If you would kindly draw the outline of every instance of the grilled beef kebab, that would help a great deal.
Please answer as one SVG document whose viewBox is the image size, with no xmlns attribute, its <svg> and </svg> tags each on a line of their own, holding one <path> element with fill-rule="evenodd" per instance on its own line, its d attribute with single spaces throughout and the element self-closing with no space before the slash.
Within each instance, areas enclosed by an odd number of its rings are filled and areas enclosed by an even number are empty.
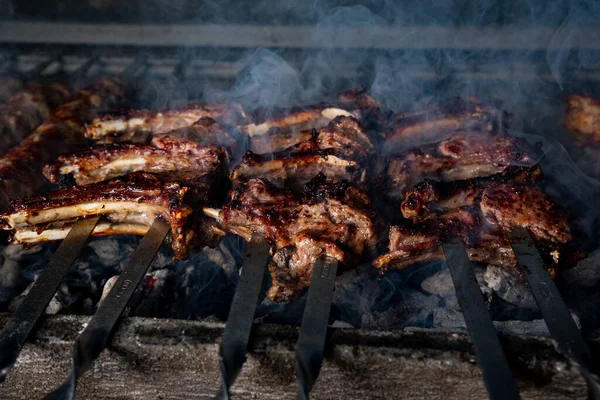
<svg viewBox="0 0 600 400">
<path fill-rule="evenodd" d="M 126 96 L 125 86 L 120 80 L 113 78 L 101 78 L 91 85 L 73 94 L 65 103 L 58 107 L 52 115 L 29 135 L 17 146 L 6 153 L 0 160 L 0 188 L 5 197 L 0 209 L 5 209 L 9 199 L 19 198 L 29 196 L 46 186 L 47 181 L 41 176 L 42 169 L 45 164 L 54 160 L 62 153 L 71 151 L 86 142 L 84 124 L 94 115 L 100 111 L 114 108 L 122 104 Z"/>
<path fill-rule="evenodd" d="M 22 89 L 24 83 L 20 79 L 10 76 L 0 76 L 0 104 L 6 101 L 12 96 Z"/>
<path fill-rule="evenodd" d="M 60 83 L 51 83 L 49 84 L 40 84 L 32 85 L 18 92 L 9 98 L 5 104 L 0 105 L 0 155 L 4 154 L 12 147 L 16 145 L 25 137 L 50 116 L 53 111 L 69 97 L 69 89 L 64 85 Z"/>
</svg>

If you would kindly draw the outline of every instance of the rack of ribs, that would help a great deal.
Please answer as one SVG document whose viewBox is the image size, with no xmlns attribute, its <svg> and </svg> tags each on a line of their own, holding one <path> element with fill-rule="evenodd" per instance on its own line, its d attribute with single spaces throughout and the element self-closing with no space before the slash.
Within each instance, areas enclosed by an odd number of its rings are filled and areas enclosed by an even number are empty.
<svg viewBox="0 0 600 400">
<path fill-rule="evenodd" d="M 317 175 L 322 173 L 329 181 L 348 180 L 357 184 L 364 184 L 366 175 L 365 162 L 368 157 L 374 153 L 375 147 L 369 136 L 363 130 L 356 119 L 352 117 L 337 117 L 326 126 L 318 130 L 314 130 L 308 140 L 297 144 L 283 151 L 269 155 L 258 155 L 248 151 L 244 156 L 240 164 L 232 170 L 230 177 L 233 182 L 242 182 L 253 178 L 262 177 L 281 187 L 300 188 Z"/>
<path fill-rule="evenodd" d="M 451 98 L 440 104 L 427 106 L 411 112 L 399 113 L 390 118 L 384 150 L 389 151 L 406 148 L 408 146 L 416 146 L 445 139 L 449 133 L 459 130 L 503 131 L 504 126 L 508 123 L 509 117 L 506 113 L 490 106 L 475 98 Z"/>
<path fill-rule="evenodd" d="M 229 137 L 225 131 L 221 130 L 216 122 L 205 118 L 191 126 L 166 133 L 153 135 L 149 144 L 127 143 L 116 143 L 99 145 L 88 149 L 62 155 L 53 163 L 44 168 L 44 174 L 51 182 L 59 184 L 73 178 L 77 185 L 85 185 L 125 175 L 132 172 L 143 171 L 162 175 L 167 174 L 172 177 L 178 176 L 180 181 L 187 184 L 193 184 L 193 180 L 208 172 L 223 176 L 228 163 L 227 151 L 218 143 L 226 141 L 233 147 L 236 141 Z"/>
<path fill-rule="evenodd" d="M 536 157 L 524 141 L 502 134 L 496 134 L 478 131 L 456 131 L 450 137 L 437 143 L 408 150 L 401 154 L 390 158 L 383 180 L 387 190 L 388 197 L 395 202 L 399 202 L 404 196 L 409 188 L 426 179 L 445 181 L 463 180 L 494 175 L 502 172 L 512 166 L 531 166 L 537 163 Z"/>
<path fill-rule="evenodd" d="M 220 228 L 225 232 L 235 233 L 248 241 L 257 240 L 266 240 L 271 246 L 273 256 L 269 268 L 273 281 L 268 293 L 269 298 L 278 302 L 291 300 L 299 297 L 310 284 L 313 265 L 320 257 L 327 256 L 332 257 L 347 266 L 354 265 L 372 250 L 376 240 L 372 220 L 370 201 L 364 192 L 345 181 L 327 183 L 323 175 L 319 175 L 306 184 L 302 191 L 294 191 L 278 188 L 264 179 L 256 178 L 239 185 L 232 191 L 231 200 L 220 209 L 205 209 L 206 214 L 216 219 Z"/>
<path fill-rule="evenodd" d="M 134 141 L 138 137 L 146 137 L 149 133 L 162 134 L 175 130 L 189 127 L 204 118 L 209 118 L 227 126 L 234 126 L 244 124 L 246 117 L 242 109 L 237 105 L 214 104 L 193 104 L 181 109 L 173 109 L 157 111 L 139 110 L 128 110 L 123 112 L 107 114 L 95 117 L 86 127 L 86 137 L 98 143 L 108 143 L 120 141 Z"/>
</svg>

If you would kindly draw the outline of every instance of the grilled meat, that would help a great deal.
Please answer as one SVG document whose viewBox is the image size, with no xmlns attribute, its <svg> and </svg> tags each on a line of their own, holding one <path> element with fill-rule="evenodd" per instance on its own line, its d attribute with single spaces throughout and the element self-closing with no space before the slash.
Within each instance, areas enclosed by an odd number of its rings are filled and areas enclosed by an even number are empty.
<svg viewBox="0 0 600 400">
<path fill-rule="evenodd" d="M 145 110 L 130 110 L 124 113 L 109 114 L 95 118 L 86 128 L 86 136 L 100 143 L 108 143 L 118 141 L 130 141 L 137 135 L 145 136 L 147 133 L 162 134 L 178 129 L 189 127 L 203 118 L 210 118 L 226 125 L 235 125 L 243 123 L 245 116 L 240 107 L 220 104 L 212 105 L 200 105 L 194 104 L 180 110 L 167 110 L 152 112 Z"/>
<path fill-rule="evenodd" d="M 535 241 L 543 250 L 545 257 L 556 265 L 562 260 L 561 253 L 563 246 L 571 240 L 570 230 L 566 218 L 558 212 L 554 203 L 545 193 L 529 184 L 488 180 L 485 186 L 482 181 L 475 183 L 463 182 L 454 190 L 436 188 L 436 186 L 450 186 L 426 182 L 417 186 L 410 191 L 403 205 L 410 203 L 420 203 L 419 207 L 402 208 L 404 215 L 413 218 L 413 222 L 390 228 L 389 253 L 378 258 L 373 264 L 379 268 L 402 267 L 419 262 L 443 258 L 439 246 L 449 233 L 461 236 L 466 243 L 471 260 L 481 261 L 511 269 L 516 266 L 516 258 L 512 252 L 508 240 L 503 232 L 518 226 L 524 227 L 530 230 Z"/>
<path fill-rule="evenodd" d="M 248 180 L 252 178 L 262 177 L 281 187 L 300 188 L 313 178 L 320 173 L 326 176 L 329 181 L 335 181 L 345 179 L 357 184 L 364 183 L 365 173 L 362 161 L 374 152 L 375 148 L 372 142 L 359 125 L 358 121 L 352 117 L 340 117 L 334 119 L 325 127 L 313 132 L 309 140 L 288 148 L 284 151 L 268 156 L 257 155 L 249 151 L 244 156 L 240 164 L 234 168 L 231 174 L 231 180 L 235 182 Z"/>
<path fill-rule="evenodd" d="M 46 166 L 43 174 L 53 183 L 60 183 L 66 175 L 72 175 L 77 185 L 85 185 L 110 179 L 137 171 L 143 171 L 157 174 L 170 173 L 171 177 L 180 176 L 180 181 L 185 182 L 190 177 L 203 174 L 207 171 L 214 171 L 224 164 L 225 155 L 223 150 L 216 148 L 203 146 L 191 141 L 178 139 L 167 136 L 154 141 L 153 145 L 129 144 L 107 144 L 81 151 L 60 156 L 57 162 Z"/>
<path fill-rule="evenodd" d="M 600 143 L 600 100 L 586 95 L 571 95 L 566 97 L 566 113 L 564 121 L 564 126 L 574 134 L 580 143 L 591 143 L 596 144 Z"/>
<path fill-rule="evenodd" d="M 29 196 L 42 188 L 46 185 L 46 180 L 42 176 L 41 171 L 44 165 L 56 159 L 59 154 L 72 150 L 85 142 L 84 131 L 84 123 L 99 111 L 109 109 L 121 105 L 126 96 L 125 84 L 114 78 L 101 78 L 92 85 L 87 87 L 72 95 L 67 102 L 58 107 L 54 114 L 38 127 L 17 146 L 12 149 L 0 159 L 0 190 L 5 196 L 3 204 L 0 209 L 4 209 L 9 199 Z"/>
<path fill-rule="evenodd" d="M 307 184 L 301 193 L 279 189 L 263 179 L 253 179 L 237 187 L 233 192 L 231 201 L 225 205 L 221 211 L 215 210 L 206 212 L 215 217 L 223 230 L 238 234 L 248 241 L 255 240 L 266 240 L 271 244 L 273 257 L 269 267 L 274 285 L 268 291 L 268 297 L 275 301 L 287 301 L 296 298 L 310 285 L 313 265 L 321 257 L 326 256 L 333 257 L 348 266 L 356 263 L 366 251 L 374 246 L 375 236 L 371 219 L 370 202 L 365 194 L 345 181 L 330 184 L 326 183 L 324 176 L 320 175 Z"/>
<path fill-rule="evenodd" d="M 84 185 L 109 179 L 137 171 L 143 171 L 161 174 L 169 173 L 170 178 L 189 184 L 193 184 L 193 180 L 210 172 L 222 176 L 227 166 L 227 154 L 218 143 L 230 137 L 221 133 L 215 121 L 205 118 L 189 127 L 154 136 L 149 144 L 116 143 L 101 145 L 73 153 L 61 155 L 55 163 L 48 165 L 44 168 L 44 174 L 52 183 L 59 183 L 68 175 L 72 175 L 77 185 Z M 227 143 L 233 146 L 234 139 Z"/>
<path fill-rule="evenodd" d="M 26 243 L 31 244 L 49 240 L 56 240 L 64 238 L 72 225 L 77 219 L 95 215 L 102 215 L 102 223 L 94 230 L 94 235 L 103 235 L 115 233 L 145 234 L 155 217 L 163 218 L 171 224 L 171 245 L 177 259 L 183 257 L 195 235 L 189 224 L 193 209 L 185 203 L 185 197 L 190 189 L 177 183 L 167 182 L 150 174 L 138 172 L 124 177 L 101 183 L 83 186 L 76 186 L 67 188 L 26 199 L 14 201 L 6 212 L 0 216 L 0 228 L 13 231 L 11 238 L 12 243 Z M 204 191 L 205 201 L 208 201 L 208 190 Z"/>
<path fill-rule="evenodd" d="M 33 85 L 23 90 L 18 92 L 9 98 L 6 103 L 0 106 L 0 156 L 18 143 L 51 115 L 55 108 L 64 102 L 70 94 L 68 89 L 65 85 L 58 83 L 52 83 L 41 85 Z"/>
<path fill-rule="evenodd" d="M 328 150 L 323 151 L 317 150 L 312 152 L 275 154 L 273 158 L 254 154 L 249 151 L 245 154 L 240 164 L 231 171 L 230 178 L 235 184 L 255 178 L 264 178 L 279 187 L 285 187 L 295 189 L 300 188 L 320 173 L 327 177 L 328 181 L 348 180 L 357 184 L 363 184 L 365 180 L 365 170 L 355 161 L 347 160 Z"/>
<path fill-rule="evenodd" d="M 531 167 L 510 167 L 501 173 L 488 177 L 460 181 L 444 182 L 425 180 L 408 190 L 400 207 L 403 217 L 417 222 L 437 217 L 437 215 L 459 207 L 470 206 L 481 201 L 481 196 L 485 188 L 492 184 L 505 183 L 512 183 L 534 185 L 544 177 L 538 165 Z"/>
<path fill-rule="evenodd" d="M 492 135 L 479 132 L 458 132 L 451 137 L 438 143 L 407 151 L 399 156 L 390 159 L 384 180 L 390 199 L 397 202 L 401 200 L 409 188 L 425 179 L 447 181 L 462 180 L 493 175 L 502 172 L 511 166 L 530 166 L 535 164 L 535 159 L 523 141 L 500 134 Z"/>
<path fill-rule="evenodd" d="M 411 112 L 397 114 L 391 118 L 389 132 L 384 147 L 386 151 L 390 151 L 417 146 L 434 141 L 445 139 L 449 133 L 459 130 L 468 130 L 477 129 L 491 132 L 495 130 L 501 130 L 506 123 L 508 118 L 507 114 L 482 103 L 479 99 L 473 98 L 464 99 L 460 98 L 453 98 L 439 105 L 433 105 Z"/>
</svg>

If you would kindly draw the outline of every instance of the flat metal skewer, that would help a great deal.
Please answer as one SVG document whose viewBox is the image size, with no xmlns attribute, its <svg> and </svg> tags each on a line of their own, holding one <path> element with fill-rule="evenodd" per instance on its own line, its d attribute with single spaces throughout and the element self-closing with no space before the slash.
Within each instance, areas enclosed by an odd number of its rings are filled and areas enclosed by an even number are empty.
<svg viewBox="0 0 600 400">
<path fill-rule="evenodd" d="M 491 399 L 519 399 L 519 391 L 511 372 L 499 341 L 498 335 L 488 311 L 478 284 L 464 245 L 460 238 L 454 236 L 442 246 L 456 291 L 458 302 L 463 312 L 467 328 L 471 337 L 483 376 L 484 383 Z"/>
<path fill-rule="evenodd" d="M 326 260 L 320 259 L 315 265 L 313 272 L 311 284 L 308 291 L 308 296 L 302 321 L 296 351 L 296 375 L 299 386 L 297 396 L 298 400 L 308 399 L 311 391 L 318 377 L 322 364 L 331 307 L 338 264 L 337 260 Z"/>
<path fill-rule="evenodd" d="M 524 271 L 536 301 L 539 306 L 550 333 L 556 342 L 559 351 L 576 366 L 587 382 L 590 399 L 600 399 L 600 382 L 598 378 L 593 372 L 593 358 L 589 348 L 579 331 L 561 295 L 549 274 L 541 257 L 527 229 L 520 227 L 515 227 L 508 235 L 513 249 L 517 257 L 519 265 Z"/>
<path fill-rule="evenodd" d="M 32 329 L 49 304 L 64 278 L 86 244 L 98 221 L 99 217 L 78 220 L 73 226 L 33 285 L 30 291 L 14 313 L 0 334 L 0 382 L 3 382 L 14 365 L 23 346 Z"/>
<path fill-rule="evenodd" d="M 134 292 L 143 278 L 170 229 L 169 224 L 161 219 L 157 218 L 134 252 L 128 263 L 107 296 L 101 303 L 86 328 L 76 340 L 73 349 L 73 364 L 72 373 L 60 387 L 45 397 L 45 399 L 74 399 L 78 379 L 88 370 L 107 345 L 109 337 Z"/>
<path fill-rule="evenodd" d="M 241 370 L 246 358 L 247 348 L 266 265 L 270 256 L 268 243 L 251 243 L 249 250 L 249 254 L 246 258 L 242 268 L 241 275 L 235 293 L 220 347 L 220 357 L 221 385 L 220 390 L 216 397 L 218 399 L 230 399 L 229 390 Z"/>
</svg>

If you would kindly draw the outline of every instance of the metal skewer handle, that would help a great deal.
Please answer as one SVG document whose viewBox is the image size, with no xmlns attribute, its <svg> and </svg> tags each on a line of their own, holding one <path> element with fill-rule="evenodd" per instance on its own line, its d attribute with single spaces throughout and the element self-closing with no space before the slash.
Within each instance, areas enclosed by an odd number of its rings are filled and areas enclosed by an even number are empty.
<svg viewBox="0 0 600 400">
<path fill-rule="evenodd" d="M 491 399 L 519 399 L 519 391 L 511 372 L 499 341 L 498 335 L 486 306 L 464 245 L 460 238 L 454 237 L 442 246 L 456 291 L 458 302 L 463 312 L 467 328 L 471 337 L 483 376 L 484 383 Z"/>
<path fill-rule="evenodd" d="M 10 319 L 0 334 L 0 382 L 3 382 L 14 365 L 27 338 L 40 317 L 44 312 L 65 276 L 87 242 L 100 217 L 79 220 L 75 223 L 46 266 L 23 301 L 12 315 Z"/>
<path fill-rule="evenodd" d="M 336 260 L 325 260 L 321 259 L 315 265 L 301 326 L 296 352 L 296 374 L 299 387 L 297 394 L 297 400 L 307 399 L 319 375 L 322 364 L 331 307 L 338 264 Z"/>
<path fill-rule="evenodd" d="M 161 219 L 155 219 L 150 229 L 134 252 L 127 265 L 105 299 L 100 304 L 96 312 L 85 329 L 76 340 L 73 350 L 73 366 L 72 373 L 61 386 L 44 398 L 46 399 L 74 399 L 78 379 L 88 370 L 107 345 L 110 335 L 134 292 L 143 278 L 170 229 L 169 224 Z"/>
</svg>

